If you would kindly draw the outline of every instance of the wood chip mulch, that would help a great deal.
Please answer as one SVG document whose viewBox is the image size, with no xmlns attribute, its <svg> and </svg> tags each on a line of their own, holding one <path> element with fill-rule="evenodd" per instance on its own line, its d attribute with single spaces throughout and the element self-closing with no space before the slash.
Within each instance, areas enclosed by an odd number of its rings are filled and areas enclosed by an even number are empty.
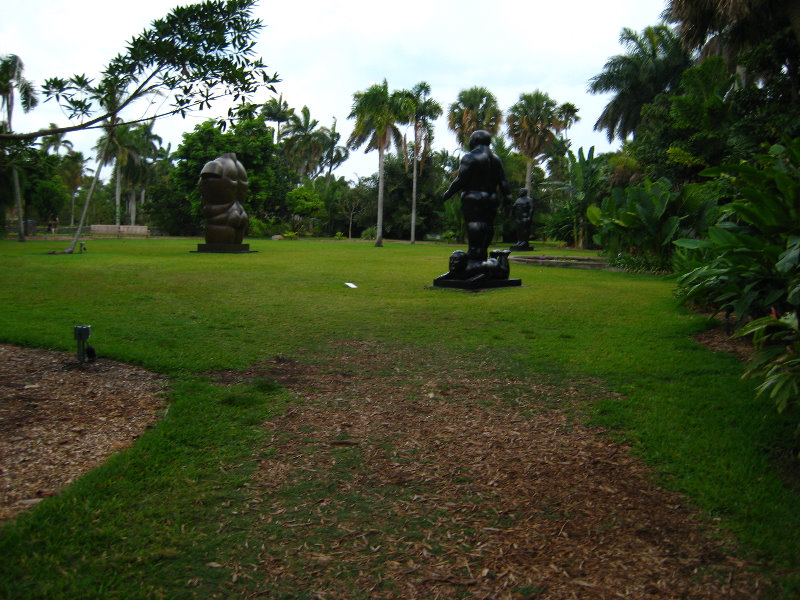
<svg viewBox="0 0 800 600">
<path fill-rule="evenodd" d="M 56 494 L 73 480 L 103 462 L 113 453 L 129 446 L 149 427 L 155 423 L 163 412 L 164 400 L 161 393 L 166 388 L 166 380 L 142 369 L 101 358 L 95 362 L 77 366 L 75 354 L 4 345 L 0 345 L 0 523 L 9 520 L 46 497 Z"/>
<path fill-rule="evenodd" d="M 257 523 L 281 525 L 281 539 L 253 544 L 247 563 L 224 565 L 249 582 L 247 597 L 266 597 L 288 585 L 310 597 L 331 600 L 358 596 L 374 598 L 489 598 L 494 599 L 561 598 L 758 598 L 768 584 L 755 566 L 736 557 L 734 544 L 678 494 L 662 489 L 649 469 L 620 444 L 581 423 L 574 409 L 603 389 L 597 381 L 554 386 L 506 378 L 491 366 L 453 359 L 446 372 L 431 370 L 420 360 L 365 343 L 340 344 L 338 358 L 317 367 L 279 357 L 245 372 L 215 374 L 220 383 L 232 383 L 265 376 L 278 380 L 303 400 L 266 424 L 265 457 L 250 484 L 248 508 Z M 68 368 L 74 355 L 0 345 L 0 524 L 130 444 L 163 413 L 164 379 L 140 369 L 101 359 L 81 368 Z M 280 491 L 284 486 L 333 482 L 337 493 L 310 506 L 289 506 Z M 358 455 L 359 467 L 346 478 L 329 481 L 344 450 Z M 346 497 L 366 499 L 367 508 L 347 505 Z"/>
<path fill-rule="evenodd" d="M 558 388 L 495 377 L 487 365 L 474 370 L 464 365 L 449 373 L 410 373 L 402 366 L 408 359 L 365 344 L 344 344 L 334 365 L 313 367 L 282 359 L 230 377 L 270 376 L 294 391 L 303 401 L 266 425 L 272 433 L 270 458 L 262 461 L 254 485 L 253 510 L 259 511 L 262 520 L 282 527 L 281 545 L 264 544 L 249 576 L 263 584 L 255 597 L 268 597 L 291 581 L 297 589 L 317 591 L 313 598 L 350 598 L 352 581 L 343 584 L 343 573 L 355 573 L 360 595 L 372 598 L 692 598 L 756 598 L 767 582 L 726 547 L 731 542 L 693 509 L 684 497 L 658 487 L 651 470 L 620 445 L 568 415 L 593 382 Z M 285 485 L 328 485 L 344 447 L 357 453 L 362 465 L 351 477 L 337 481 L 337 493 L 329 499 L 317 499 L 309 517 L 309 506 L 290 507 L 277 491 Z M 337 499 L 343 495 L 370 499 L 370 515 Z M 405 488 L 425 490 L 408 495 L 396 492 Z M 382 568 L 373 564 L 375 554 L 382 556 Z"/>
</svg>

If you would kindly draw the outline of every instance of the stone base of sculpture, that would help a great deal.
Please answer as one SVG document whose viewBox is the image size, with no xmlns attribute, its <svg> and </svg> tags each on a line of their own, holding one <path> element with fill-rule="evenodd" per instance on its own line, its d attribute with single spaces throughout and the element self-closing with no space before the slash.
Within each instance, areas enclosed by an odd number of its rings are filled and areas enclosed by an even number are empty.
<svg viewBox="0 0 800 600">
<path fill-rule="evenodd" d="M 457 250 L 450 256 L 450 271 L 434 279 L 433 286 L 438 287 L 475 290 L 517 286 L 521 285 L 521 279 L 509 279 L 510 268 L 508 258 L 511 250 L 493 250 L 484 261 L 479 257 L 470 257 L 468 252 Z"/>
<path fill-rule="evenodd" d="M 466 280 L 443 279 L 436 278 L 433 282 L 433 286 L 437 287 L 454 289 L 475 290 L 521 286 L 521 279 L 492 279 L 484 277 L 477 277 Z"/>
<path fill-rule="evenodd" d="M 191 252 L 204 253 L 247 253 L 258 252 L 250 249 L 249 244 L 233 243 L 206 243 L 206 244 L 197 244 L 197 250 Z"/>
</svg>

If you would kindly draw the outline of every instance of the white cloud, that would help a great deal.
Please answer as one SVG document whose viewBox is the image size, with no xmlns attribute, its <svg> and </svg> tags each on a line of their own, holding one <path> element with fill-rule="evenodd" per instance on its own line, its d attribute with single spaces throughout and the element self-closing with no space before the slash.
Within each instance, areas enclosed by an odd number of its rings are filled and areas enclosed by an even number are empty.
<svg viewBox="0 0 800 600">
<path fill-rule="evenodd" d="M 623 51 L 617 42 L 623 26 L 638 30 L 658 22 L 666 0 L 618 0 L 608 3 L 579 0 L 518 2 L 514 0 L 409 0 L 403 3 L 379 3 L 369 0 L 262 2 L 255 9 L 265 25 L 256 48 L 271 71 L 277 71 L 283 80 L 277 87 L 287 102 L 298 110 L 305 104 L 322 125 L 330 125 L 335 117 L 345 140 L 353 125 L 348 119 L 354 93 L 386 79 L 391 89 L 409 88 L 423 80 L 430 84 L 433 97 L 446 109 L 461 90 L 479 84 L 492 90 L 504 110 L 516 101 L 520 93 L 541 89 L 559 102 L 571 102 L 579 107 L 581 121 L 569 131 L 574 148 L 596 146 L 599 152 L 610 149 L 604 133 L 591 130 L 608 99 L 586 93 L 588 79 L 599 72 L 608 58 Z M 46 77 L 83 73 L 94 78 L 113 56 L 124 50 L 125 43 L 174 6 L 188 2 L 148 0 L 110 5 L 106 0 L 29 0 L 6 12 L 0 26 L 0 54 L 17 53 L 25 63 L 27 77 L 40 85 Z M 28 115 L 14 113 L 15 130 L 32 130 L 54 122 L 63 124 L 67 121 L 52 103 L 43 104 Z M 156 132 L 176 147 L 182 132 L 191 130 L 198 121 L 224 113 L 222 108 L 214 113 L 166 119 L 156 124 Z M 371 174 L 377 169 L 377 156 L 357 150 L 338 173 L 349 178 Z M 442 116 L 436 127 L 436 146 L 454 151 L 457 145 Z M 99 134 L 92 132 L 69 135 L 78 148 L 88 152 Z"/>
</svg>

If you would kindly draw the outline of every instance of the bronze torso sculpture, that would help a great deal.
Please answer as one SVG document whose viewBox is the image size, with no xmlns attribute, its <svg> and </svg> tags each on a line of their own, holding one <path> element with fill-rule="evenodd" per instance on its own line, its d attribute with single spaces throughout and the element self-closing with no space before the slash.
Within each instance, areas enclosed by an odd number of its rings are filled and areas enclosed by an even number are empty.
<svg viewBox="0 0 800 600">
<path fill-rule="evenodd" d="M 207 163 L 202 169 L 198 185 L 202 199 L 203 213 L 206 219 L 205 238 L 207 244 L 241 244 L 248 224 L 248 216 L 243 207 L 247 194 L 247 173 L 234 153 L 226 153 Z"/>
</svg>

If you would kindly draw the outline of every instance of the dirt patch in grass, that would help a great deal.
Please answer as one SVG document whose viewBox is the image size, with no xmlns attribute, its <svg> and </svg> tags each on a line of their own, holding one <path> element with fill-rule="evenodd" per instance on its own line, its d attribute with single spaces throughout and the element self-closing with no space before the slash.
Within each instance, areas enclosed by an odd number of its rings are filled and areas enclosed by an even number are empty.
<svg viewBox="0 0 800 600">
<path fill-rule="evenodd" d="M 292 597 L 300 589 L 316 598 L 688 598 L 755 598 L 766 582 L 728 549 L 730 542 L 697 513 L 683 497 L 658 487 L 650 470 L 621 446 L 570 417 L 579 398 L 599 391 L 592 381 L 557 387 L 499 377 L 490 366 L 450 362 L 447 372 L 429 370 L 426 362 L 368 344 L 346 344 L 328 366 L 310 366 L 281 358 L 243 373 L 217 374 L 221 381 L 262 376 L 274 377 L 304 400 L 269 423 L 270 441 L 253 483 L 250 510 L 258 513 L 256 534 L 262 542 L 258 555 L 227 567 L 250 579 L 256 590 L 252 597 Z"/>
<path fill-rule="evenodd" d="M 47 497 L 53 495 L 76 478 L 105 461 L 111 454 L 130 445 L 159 418 L 164 402 L 161 393 L 166 385 L 166 380 L 142 369 L 100 358 L 96 363 L 76 365 L 74 354 L 4 345 L 0 345 L 0 524 Z"/>
</svg>

